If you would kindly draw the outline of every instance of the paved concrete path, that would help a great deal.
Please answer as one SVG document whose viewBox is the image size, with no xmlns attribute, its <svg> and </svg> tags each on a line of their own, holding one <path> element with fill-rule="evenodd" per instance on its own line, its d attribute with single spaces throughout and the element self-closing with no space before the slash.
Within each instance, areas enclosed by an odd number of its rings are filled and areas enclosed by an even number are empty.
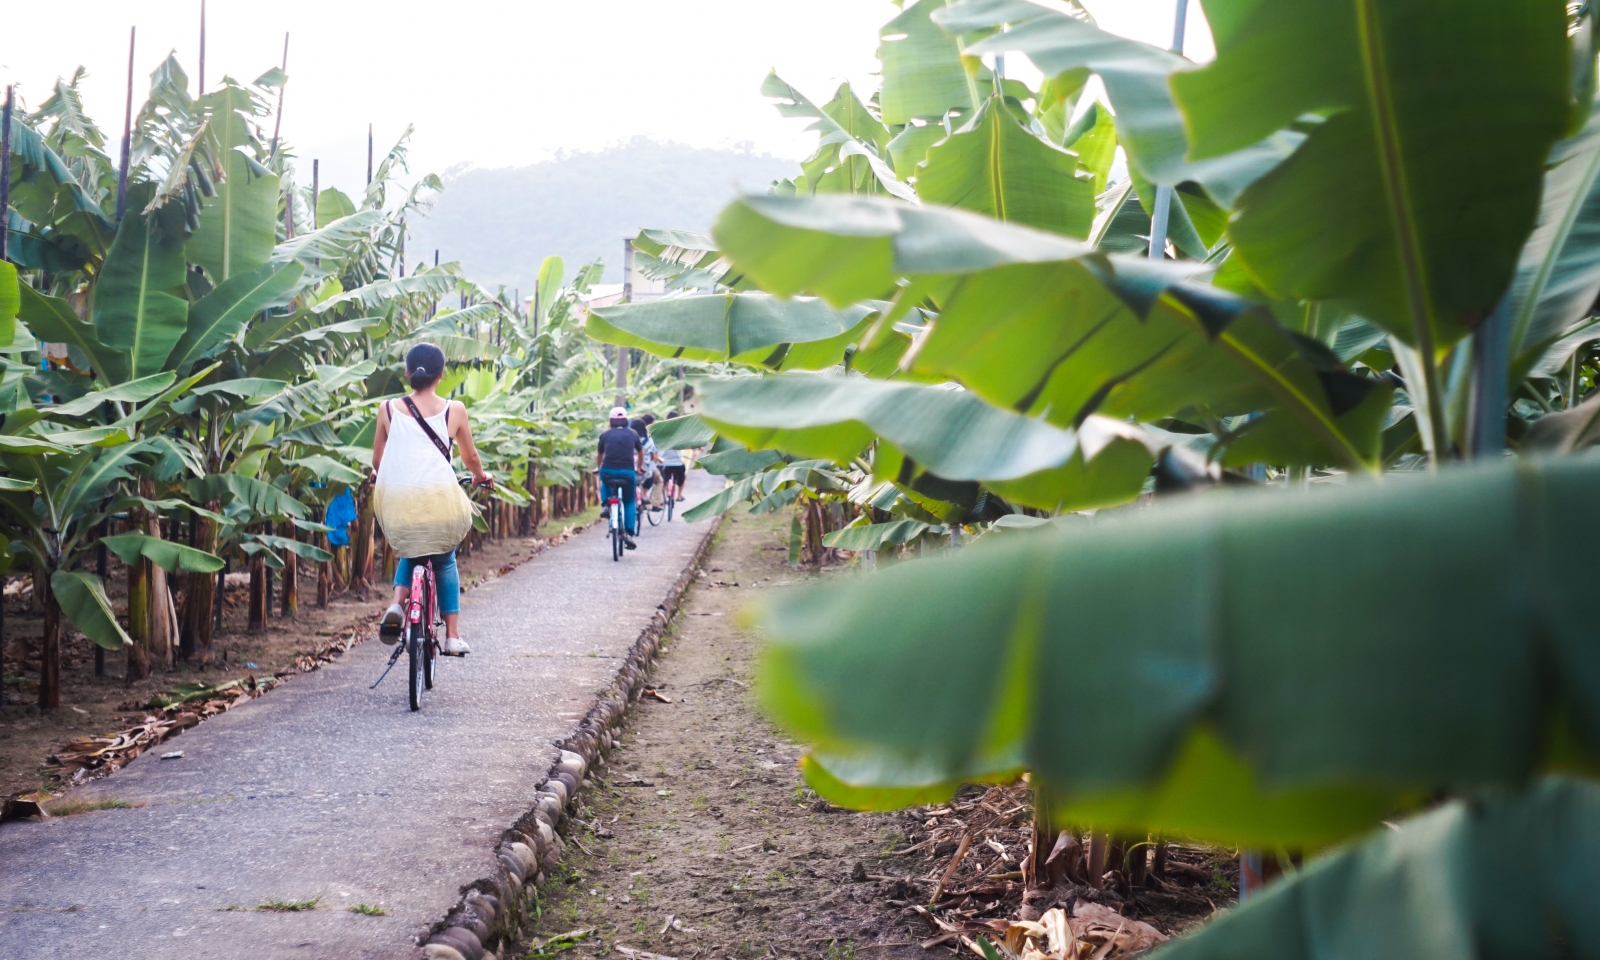
<svg viewBox="0 0 1600 960">
<path fill-rule="evenodd" d="M 644 531 L 640 547 L 615 564 L 600 525 L 463 596 L 463 631 L 475 652 L 463 660 L 442 658 L 439 681 L 417 714 L 407 709 L 403 658 L 381 686 L 369 691 L 391 648 L 369 640 L 339 660 L 177 737 L 108 778 L 73 793 L 74 800 L 119 799 L 144 806 L 0 826 L 0 957 L 25 958 L 413 958 L 421 955 L 412 942 L 457 901 L 460 887 L 486 873 L 501 832 L 530 807 L 533 790 L 557 755 L 554 744 L 583 716 L 692 557 L 709 526 L 673 521 Z M 289 913 L 258 912 L 262 901 L 318 898 L 316 909 Z M 698 472 L 687 485 L 690 506 L 715 490 L 716 479 Z M 387 916 L 363 916 L 348 909 L 359 903 L 382 905 Z M 184 758 L 162 761 L 160 753 L 182 749 Z"/>
</svg>

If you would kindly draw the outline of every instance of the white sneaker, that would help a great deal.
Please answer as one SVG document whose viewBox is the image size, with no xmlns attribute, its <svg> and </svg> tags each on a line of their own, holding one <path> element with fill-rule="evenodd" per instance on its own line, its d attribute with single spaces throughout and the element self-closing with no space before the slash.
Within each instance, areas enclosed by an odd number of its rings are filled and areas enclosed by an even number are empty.
<svg viewBox="0 0 1600 960">
<path fill-rule="evenodd" d="M 392 604 L 384 614 L 380 623 L 379 636 L 383 643 L 391 645 L 397 642 L 402 632 L 404 623 L 404 612 L 399 604 Z"/>
<path fill-rule="evenodd" d="M 454 656 L 464 656 L 471 652 L 467 643 L 459 637 L 447 638 L 442 642 L 440 651 L 443 655 Z"/>
</svg>

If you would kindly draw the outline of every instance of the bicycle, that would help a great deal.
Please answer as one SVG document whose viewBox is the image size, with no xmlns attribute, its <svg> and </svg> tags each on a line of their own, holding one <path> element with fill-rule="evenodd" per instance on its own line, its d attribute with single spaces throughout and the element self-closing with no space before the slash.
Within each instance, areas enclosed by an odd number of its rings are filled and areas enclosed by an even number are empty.
<svg viewBox="0 0 1600 960">
<path fill-rule="evenodd" d="M 656 526 L 663 521 L 659 514 L 661 510 L 650 505 L 650 494 L 648 489 L 641 486 L 641 502 L 638 509 L 647 517 L 651 526 Z M 653 474 L 654 481 L 659 484 L 662 480 L 658 471 Z"/>
<path fill-rule="evenodd" d="M 371 688 L 376 688 L 394 666 L 403 651 L 408 657 L 408 690 L 410 711 L 419 711 L 422 692 L 434 688 L 440 645 L 437 630 L 444 625 L 439 611 L 436 580 L 431 557 L 426 561 L 414 564 L 409 596 L 406 602 L 404 626 L 401 642 L 397 643 L 385 669 Z M 459 480 L 464 487 L 473 483 L 470 477 Z M 494 483 L 491 479 L 483 488 L 492 489 Z"/>
<path fill-rule="evenodd" d="M 614 562 L 619 561 L 625 549 L 624 542 L 624 510 L 621 498 L 622 489 L 621 485 L 607 482 L 605 486 L 606 498 L 606 509 L 609 519 L 610 537 Z"/>
<path fill-rule="evenodd" d="M 681 492 L 678 481 L 674 479 L 663 477 L 663 490 L 665 502 L 665 522 L 671 522 L 674 512 L 677 499 Z"/>
</svg>

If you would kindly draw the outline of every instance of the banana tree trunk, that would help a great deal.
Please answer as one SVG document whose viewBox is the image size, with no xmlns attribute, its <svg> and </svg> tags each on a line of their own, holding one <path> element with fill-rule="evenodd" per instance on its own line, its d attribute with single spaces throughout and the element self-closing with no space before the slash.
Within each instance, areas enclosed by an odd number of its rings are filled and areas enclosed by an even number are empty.
<svg viewBox="0 0 1600 960">
<path fill-rule="evenodd" d="M 140 560 L 127 565 L 128 595 L 128 630 L 132 643 L 126 650 L 126 665 L 125 678 L 129 683 L 148 678 L 151 671 L 149 647 L 150 600 L 148 562 Z M 40 593 L 37 581 L 35 593 Z"/>
<path fill-rule="evenodd" d="M 280 615 L 287 619 L 296 617 L 298 612 L 298 555 L 292 550 L 287 550 L 284 557 L 285 564 L 282 574 L 283 582 Z M 280 535 L 290 539 L 298 539 L 296 529 L 292 523 L 285 522 L 280 525 Z"/>
<path fill-rule="evenodd" d="M 373 571 L 373 538 L 375 519 L 370 485 L 362 483 L 358 501 L 358 519 L 357 532 L 352 544 L 351 576 L 349 588 L 364 600 L 372 585 Z"/>
<path fill-rule="evenodd" d="M 49 573 L 36 572 L 34 577 L 35 593 L 41 599 L 43 610 L 43 634 L 41 640 L 41 659 L 38 706 L 42 710 L 58 709 L 62 706 L 61 689 L 61 655 L 62 613 L 50 585 Z"/>
<path fill-rule="evenodd" d="M 144 582 L 146 593 L 146 644 L 152 664 L 159 661 L 169 670 L 175 665 L 175 651 L 178 639 L 177 621 L 167 571 L 148 560 L 140 560 L 144 570 Z M 160 515 L 150 512 L 143 512 L 141 522 L 142 532 L 151 537 L 165 539 Z M 148 499 L 156 499 L 155 483 L 151 478 L 142 478 L 139 482 L 140 495 Z"/>
<path fill-rule="evenodd" d="M 258 551 L 251 555 L 248 562 L 249 578 L 249 601 L 247 631 L 254 633 L 265 631 L 267 618 L 266 566 L 264 552 Z"/>
<path fill-rule="evenodd" d="M 215 631 L 214 611 L 218 603 L 219 577 L 209 574 L 190 574 L 185 597 L 184 647 L 202 663 L 208 663 L 212 660 Z M 217 531 L 215 522 L 205 517 L 196 517 L 194 547 L 212 553 L 216 552 Z M 221 506 L 217 500 L 206 503 L 206 509 L 215 511 Z"/>
<path fill-rule="evenodd" d="M 333 584 L 333 572 L 337 560 L 330 560 L 317 563 L 317 586 L 316 605 L 318 609 L 327 609 Z M 318 534 L 319 545 L 325 550 L 333 552 L 328 542 L 326 534 Z"/>
</svg>

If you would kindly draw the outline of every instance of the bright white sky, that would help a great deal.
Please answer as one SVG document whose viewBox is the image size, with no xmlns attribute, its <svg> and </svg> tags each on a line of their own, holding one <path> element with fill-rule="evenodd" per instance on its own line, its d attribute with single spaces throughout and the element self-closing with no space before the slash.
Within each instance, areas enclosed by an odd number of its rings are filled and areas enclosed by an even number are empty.
<svg viewBox="0 0 1600 960">
<path fill-rule="evenodd" d="M 285 31 L 291 33 L 283 133 L 297 151 L 307 183 L 311 157 L 321 158 L 322 183 L 358 189 L 364 178 L 366 126 L 373 123 L 379 156 L 411 122 L 414 126 L 412 172 L 441 171 L 463 162 L 482 167 L 522 166 L 563 150 L 593 150 L 637 135 L 701 146 L 748 144 L 753 151 L 798 158 L 808 153 L 815 137 L 801 133 L 804 122 L 779 118 L 757 90 L 769 67 L 814 98 L 825 99 L 841 78 L 873 90 L 878 27 L 897 12 L 887 0 L 582 0 L 450 0 L 444 3 L 388 0 L 380 5 L 337 0 L 278 0 L 274 3 L 210 0 L 208 7 L 207 88 L 227 73 L 248 82 L 280 61 Z M 21 4 L 7 12 L 7 48 L 0 51 L 0 81 L 14 84 L 30 108 L 43 101 L 55 79 L 84 64 L 86 107 L 113 139 L 120 134 L 129 26 L 137 25 L 135 100 L 144 99 L 150 71 L 173 49 L 194 82 L 197 63 L 200 0 L 77 0 L 68 30 L 54 4 Z M 1162 46 L 1170 44 L 1175 0 L 1084 0 L 1103 28 Z M 1212 51 L 1198 2 L 1189 0 L 1188 54 L 1206 60 Z"/>
</svg>

